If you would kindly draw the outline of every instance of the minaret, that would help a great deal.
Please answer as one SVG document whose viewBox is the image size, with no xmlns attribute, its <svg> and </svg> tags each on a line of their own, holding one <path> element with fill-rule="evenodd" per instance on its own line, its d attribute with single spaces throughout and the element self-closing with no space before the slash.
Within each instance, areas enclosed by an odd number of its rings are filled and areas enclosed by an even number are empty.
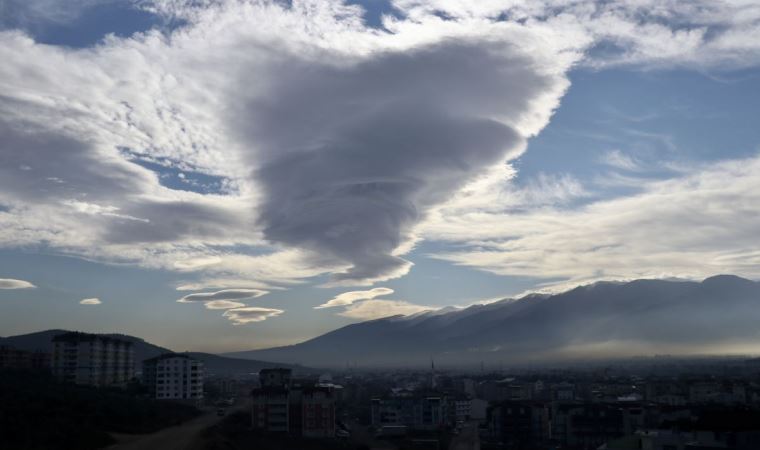
<svg viewBox="0 0 760 450">
<path fill-rule="evenodd" d="M 431 358 L 431 389 L 435 390 L 437 387 L 436 377 L 434 361 L 432 357 Z"/>
</svg>

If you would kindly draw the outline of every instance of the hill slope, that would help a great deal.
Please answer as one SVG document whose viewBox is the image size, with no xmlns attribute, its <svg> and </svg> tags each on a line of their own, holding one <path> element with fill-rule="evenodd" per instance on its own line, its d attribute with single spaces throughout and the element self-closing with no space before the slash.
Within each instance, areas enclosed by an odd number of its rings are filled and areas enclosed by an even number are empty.
<svg viewBox="0 0 760 450">
<path fill-rule="evenodd" d="M 304 368 L 292 365 L 268 362 L 249 359 L 240 359 L 199 352 L 188 352 L 191 356 L 204 362 L 207 373 L 219 375 L 258 372 L 261 368 L 280 367 L 289 367 L 304 370 Z M 51 341 L 54 336 L 68 332 L 68 330 L 54 329 L 21 335 L 0 338 L 0 345 L 9 345 L 19 349 L 31 351 L 39 350 L 47 352 L 53 351 Z M 136 369 L 141 371 L 141 364 L 143 360 L 157 356 L 164 353 L 170 353 L 172 350 L 149 343 L 140 338 L 128 335 L 118 334 L 106 334 L 109 336 L 126 340 L 133 343 L 135 354 Z"/>
<path fill-rule="evenodd" d="M 226 355 L 242 358 L 255 358 L 320 366 L 343 366 L 349 361 L 372 365 L 427 365 L 431 357 L 441 362 L 470 364 L 486 360 L 512 363 L 547 362 L 563 359 L 583 359 L 587 358 L 715 351 L 730 351 L 737 343 L 760 343 L 760 283 L 724 274 L 698 282 L 658 280 L 639 280 L 623 283 L 601 282 L 554 295 L 534 295 L 442 313 L 431 313 L 407 317 L 396 316 L 350 325 L 296 345 L 262 350 L 230 353 Z"/>
</svg>

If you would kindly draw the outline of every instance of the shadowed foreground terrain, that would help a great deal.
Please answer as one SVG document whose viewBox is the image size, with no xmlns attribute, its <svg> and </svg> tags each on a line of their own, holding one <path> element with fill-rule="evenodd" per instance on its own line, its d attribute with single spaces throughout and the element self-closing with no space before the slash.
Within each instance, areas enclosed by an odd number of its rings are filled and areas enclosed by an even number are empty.
<svg viewBox="0 0 760 450">
<path fill-rule="evenodd" d="M 1 370 L 0 375 L 0 426 L 3 450 L 28 449 L 42 450 L 61 449 L 89 450 L 103 447 L 115 441 L 108 432 L 135 434 L 149 433 L 168 426 L 178 424 L 196 417 L 200 413 L 195 407 L 169 402 L 159 402 L 141 396 L 131 388 L 126 390 L 88 387 L 59 383 L 50 374 L 27 371 Z"/>
</svg>

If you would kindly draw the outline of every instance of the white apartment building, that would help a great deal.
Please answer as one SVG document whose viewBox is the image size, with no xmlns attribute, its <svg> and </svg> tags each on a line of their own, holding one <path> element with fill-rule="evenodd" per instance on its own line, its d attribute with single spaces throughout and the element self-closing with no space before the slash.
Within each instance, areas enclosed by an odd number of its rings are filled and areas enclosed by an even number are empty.
<svg viewBox="0 0 760 450">
<path fill-rule="evenodd" d="M 184 354 L 168 353 L 143 361 L 143 381 L 154 398 L 161 400 L 184 400 L 192 402 L 200 402 L 203 398 L 203 391 L 204 369 L 202 362 Z"/>
</svg>

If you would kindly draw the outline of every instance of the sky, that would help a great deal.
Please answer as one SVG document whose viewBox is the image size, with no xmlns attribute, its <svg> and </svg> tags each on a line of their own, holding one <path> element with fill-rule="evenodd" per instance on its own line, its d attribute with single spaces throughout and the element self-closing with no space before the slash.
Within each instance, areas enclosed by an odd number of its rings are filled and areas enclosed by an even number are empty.
<svg viewBox="0 0 760 450">
<path fill-rule="evenodd" d="M 645 278 L 700 279 L 723 272 L 760 280 L 760 4 L 752 0 L 695 1 L 465 0 L 258 0 L 6 0 L 0 4 L 0 270 L 0 336 L 56 328 L 129 333 L 175 350 L 223 352 L 293 344 L 354 322 L 453 306 L 460 307 L 536 291 L 558 291 L 594 281 Z"/>
</svg>

